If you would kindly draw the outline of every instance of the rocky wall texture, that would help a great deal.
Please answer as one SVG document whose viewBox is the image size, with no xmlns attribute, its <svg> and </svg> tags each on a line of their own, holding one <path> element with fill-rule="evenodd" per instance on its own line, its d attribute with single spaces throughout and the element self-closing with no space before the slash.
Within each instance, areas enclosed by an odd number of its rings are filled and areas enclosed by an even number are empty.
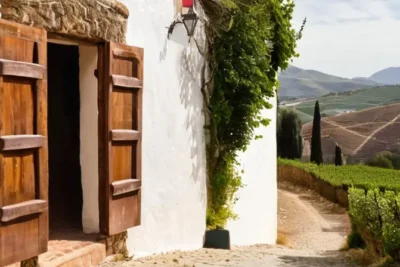
<svg viewBox="0 0 400 267">
<path fill-rule="evenodd" d="M 4 19 L 31 26 L 44 28 L 49 32 L 92 41 L 112 41 L 121 43 L 125 43 L 125 37 L 127 21 L 129 14 L 128 9 L 122 4 L 115 0 L 1 0 L 1 9 L 2 19 Z"/>
</svg>

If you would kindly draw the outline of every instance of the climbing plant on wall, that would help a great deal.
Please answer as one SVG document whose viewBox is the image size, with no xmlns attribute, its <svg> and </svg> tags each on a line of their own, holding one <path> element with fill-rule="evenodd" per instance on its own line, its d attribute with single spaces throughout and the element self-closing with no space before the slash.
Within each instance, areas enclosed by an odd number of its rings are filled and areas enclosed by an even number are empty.
<svg viewBox="0 0 400 267">
<path fill-rule="evenodd" d="M 244 151 L 253 139 L 262 137 L 254 134 L 255 129 L 262 125 L 267 126 L 270 120 L 261 116 L 261 111 L 272 107 L 275 103 L 270 103 L 268 99 L 274 96 L 278 87 L 277 71 L 287 68 L 291 58 L 299 56 L 296 52 L 296 42 L 300 39 L 305 20 L 299 32 L 293 30 L 291 22 L 294 6 L 293 1 L 272 0 L 199 0 L 206 16 L 206 34 L 208 46 L 208 51 L 205 57 L 207 66 L 203 68 L 203 91 L 206 114 L 206 120 L 208 172 L 208 201 L 207 224 L 210 229 L 224 226 L 229 219 L 236 217 L 232 209 L 236 200 L 235 193 L 243 186 L 236 159 L 239 151 Z M 266 147 L 259 149 L 270 149 Z"/>
</svg>

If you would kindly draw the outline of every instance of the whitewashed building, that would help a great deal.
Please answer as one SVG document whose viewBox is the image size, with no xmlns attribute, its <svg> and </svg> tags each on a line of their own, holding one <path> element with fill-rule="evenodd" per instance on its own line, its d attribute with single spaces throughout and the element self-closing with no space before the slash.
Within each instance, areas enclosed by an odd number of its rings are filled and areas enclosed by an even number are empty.
<svg viewBox="0 0 400 267">
<path fill-rule="evenodd" d="M 168 39 L 168 28 L 181 12 L 181 1 L 165 0 L 52 0 L 2 0 L 0 31 L 0 152 L 0 205 L 2 211 L 0 226 L 0 248 L 0 266 L 24 260 L 46 252 L 49 236 L 72 229 L 88 234 L 116 235 L 127 230 L 128 236 L 126 243 L 129 253 L 135 257 L 175 250 L 192 250 L 202 248 L 204 240 L 207 200 L 203 97 L 200 90 L 200 69 L 204 61 L 193 41 L 189 42 L 188 34 L 183 24 L 177 24 Z M 276 99 L 272 98 L 273 109 L 264 112 L 271 121 L 270 126 L 257 129 L 265 138 L 253 141 L 248 150 L 240 156 L 245 187 L 238 192 L 239 200 L 235 207 L 239 219 L 228 223 L 232 245 L 275 244 L 277 229 L 276 141 Z M 194 36 L 201 44 L 203 26 L 199 21 Z"/>
</svg>

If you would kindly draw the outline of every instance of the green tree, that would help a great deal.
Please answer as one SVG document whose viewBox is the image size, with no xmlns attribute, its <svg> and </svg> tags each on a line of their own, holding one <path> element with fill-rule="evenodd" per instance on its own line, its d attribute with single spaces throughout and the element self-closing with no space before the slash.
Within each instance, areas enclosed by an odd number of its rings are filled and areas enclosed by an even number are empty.
<svg viewBox="0 0 400 267">
<path fill-rule="evenodd" d="M 279 109 L 278 119 L 277 126 L 277 140 L 278 156 L 282 158 L 295 159 L 301 158 L 303 148 L 301 131 L 302 127 L 302 123 L 297 114 L 297 113 L 292 110 L 284 109 Z"/>
<path fill-rule="evenodd" d="M 311 148 L 311 152 L 310 161 L 315 163 L 319 165 L 323 163 L 323 158 L 321 140 L 321 119 L 320 112 L 319 103 L 317 100 L 315 104 L 313 123 L 312 131 Z"/>
<path fill-rule="evenodd" d="M 336 144 L 335 153 L 335 165 L 338 166 L 342 166 L 343 164 L 343 157 L 341 148 L 337 145 Z"/>
</svg>

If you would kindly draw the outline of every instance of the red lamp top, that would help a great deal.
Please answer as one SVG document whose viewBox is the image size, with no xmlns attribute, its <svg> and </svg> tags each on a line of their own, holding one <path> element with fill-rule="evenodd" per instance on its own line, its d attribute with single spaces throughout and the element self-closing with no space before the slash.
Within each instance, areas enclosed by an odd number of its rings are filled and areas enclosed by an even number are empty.
<svg viewBox="0 0 400 267">
<path fill-rule="evenodd" d="M 193 6 L 193 0 L 182 0 L 182 7 L 184 7 L 189 8 Z"/>
</svg>

